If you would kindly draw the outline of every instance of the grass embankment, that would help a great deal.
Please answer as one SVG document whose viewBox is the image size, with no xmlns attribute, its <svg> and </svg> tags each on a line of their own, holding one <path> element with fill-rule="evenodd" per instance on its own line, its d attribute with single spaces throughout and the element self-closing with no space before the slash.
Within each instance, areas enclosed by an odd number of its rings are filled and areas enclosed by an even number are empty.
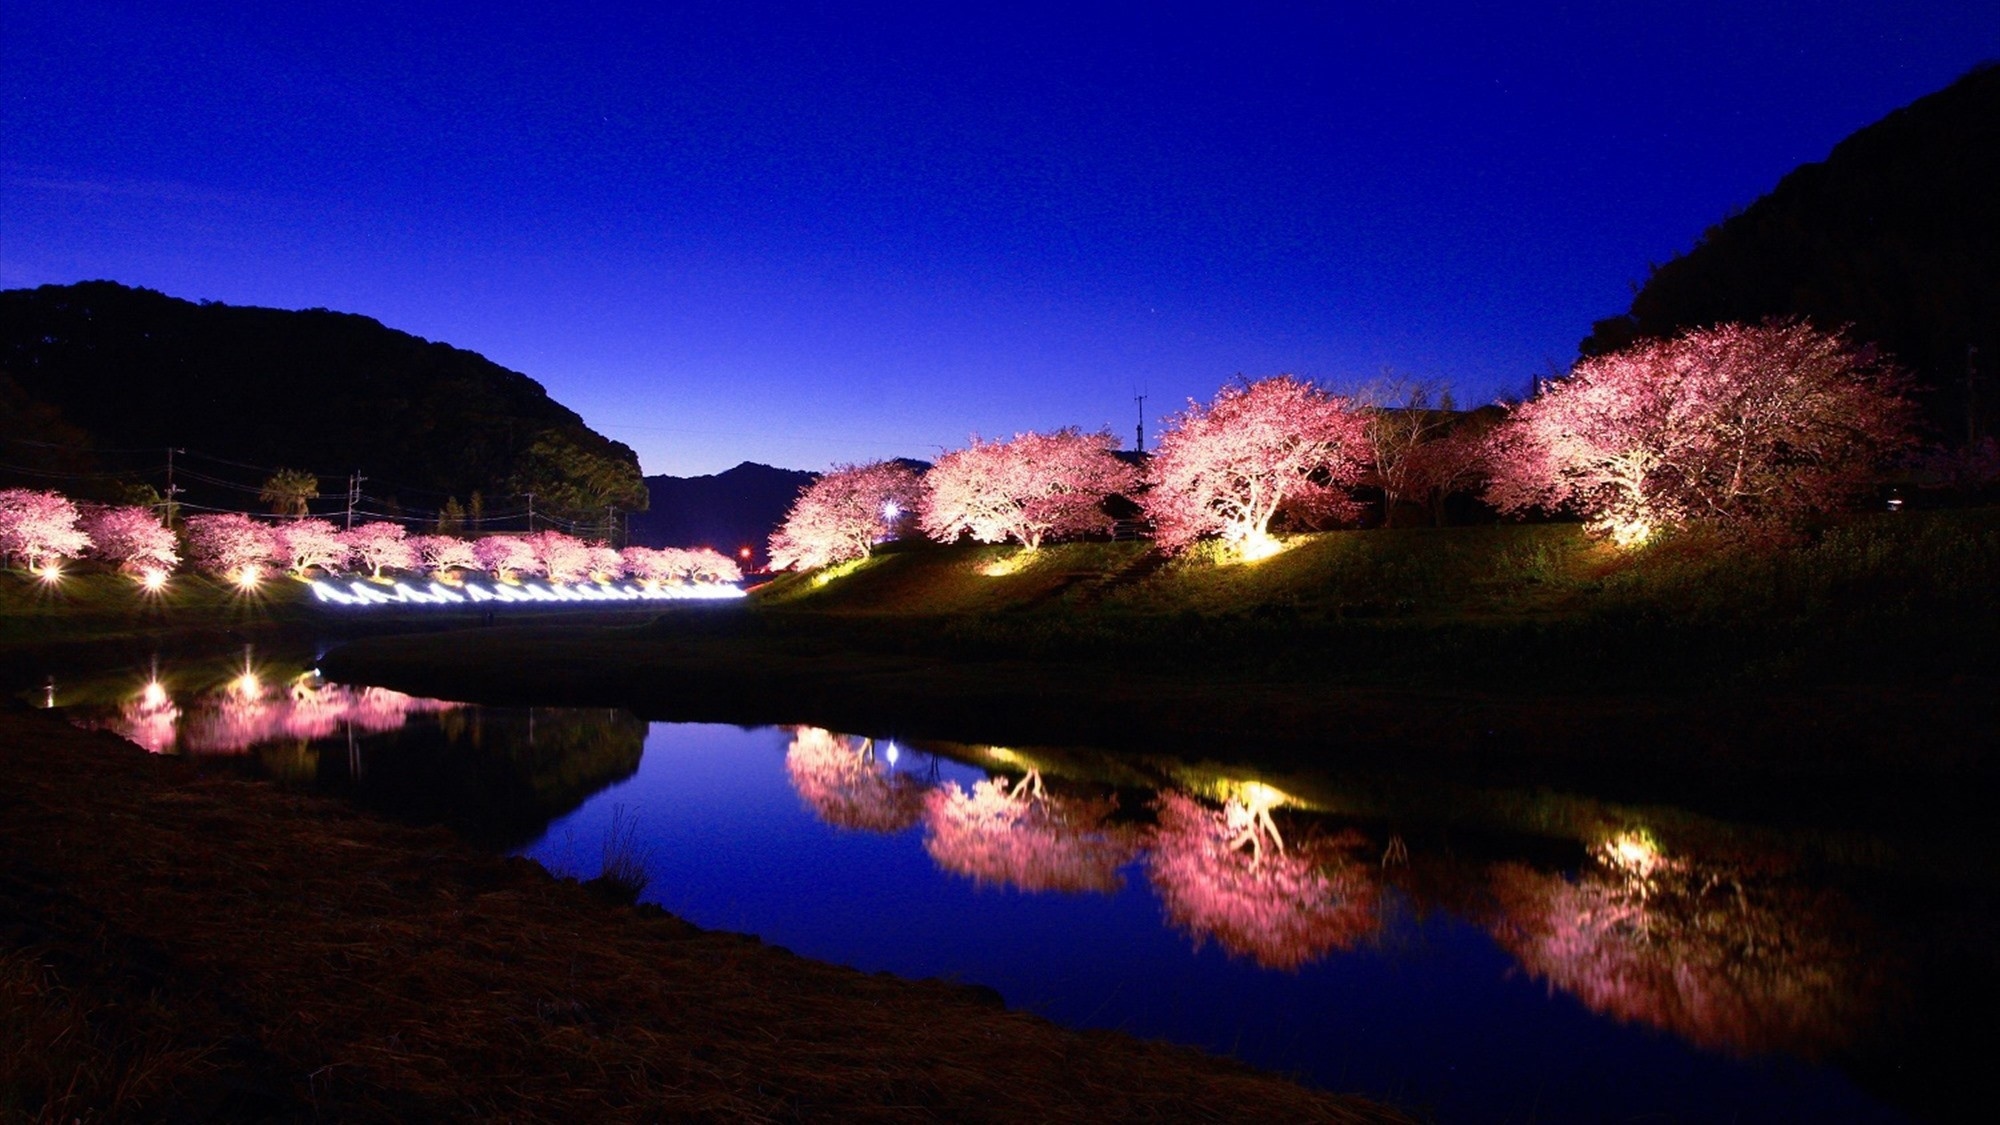
<svg viewBox="0 0 2000 1125">
<path fill-rule="evenodd" d="M 1060 1028 L 941 982 L 911 982 L 815 963 L 742 936 L 702 931 L 654 910 L 611 905 L 527 862 L 483 856 L 442 830 L 404 828 L 262 784 L 199 775 L 186 761 L 151 757 L 112 736 L 77 731 L 54 716 L 0 708 L 0 1120 L 658 1120 L 662 1119 L 1387 1121 L 1395 1116 L 1182 1048 Z"/>
<path fill-rule="evenodd" d="M 1935 815 L 1989 775 L 2000 706 L 2000 511 L 1876 517 L 1831 530 L 1811 546 L 1765 554 L 1686 539 L 1627 554 L 1589 543 L 1572 526 L 1496 527 L 1326 533 L 1254 566 L 1199 555 L 1166 562 L 1140 544 L 1073 544 L 1026 555 L 1003 547 L 898 549 L 827 574 L 787 576 L 765 588 L 745 614 L 665 614 L 648 626 L 598 629 L 506 628 L 482 631 L 475 646 L 453 635 L 359 641 L 329 658 L 329 673 L 460 699 L 623 704 L 652 717 L 823 725 L 971 742 L 1090 744 L 1281 769 L 1358 767 L 1447 776 L 1461 783 L 1560 784 L 1624 800 L 1689 802 L 1735 816 L 1768 805 L 1831 819 L 1907 801 Z"/>
</svg>

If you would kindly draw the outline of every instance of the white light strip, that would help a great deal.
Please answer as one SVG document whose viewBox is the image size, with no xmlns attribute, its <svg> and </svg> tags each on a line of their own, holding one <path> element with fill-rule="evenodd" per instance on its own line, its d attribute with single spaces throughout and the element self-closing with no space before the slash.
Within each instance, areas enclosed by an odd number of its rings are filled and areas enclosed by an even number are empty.
<svg viewBox="0 0 2000 1125">
<path fill-rule="evenodd" d="M 423 591 L 399 580 L 386 589 L 366 580 L 351 581 L 345 591 L 327 580 L 315 579 L 307 583 L 320 603 L 346 606 L 401 605 L 450 605 L 472 603 L 580 603 L 735 600 L 747 596 L 739 587 L 723 584 L 616 586 L 605 583 L 493 583 L 488 586 L 467 582 L 460 592 L 433 580 Z"/>
</svg>

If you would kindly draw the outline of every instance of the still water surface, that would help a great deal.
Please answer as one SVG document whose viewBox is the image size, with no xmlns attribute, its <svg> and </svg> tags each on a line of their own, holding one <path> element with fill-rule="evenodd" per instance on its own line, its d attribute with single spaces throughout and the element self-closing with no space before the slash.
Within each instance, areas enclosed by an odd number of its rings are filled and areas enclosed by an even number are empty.
<svg viewBox="0 0 2000 1125">
<path fill-rule="evenodd" d="M 1904 1120 L 1840 1066 L 1889 1033 L 1899 1002 L 1899 960 L 1862 903 L 1779 847 L 1557 808 L 1491 812 L 1475 832 L 1361 811 L 1324 785 L 1278 786 L 1192 767 L 1134 767 L 1084 752 L 916 745 L 816 729 L 644 723 L 619 710 L 480 708 L 322 681 L 305 666 L 246 652 L 229 660 L 117 669 L 101 677 L 45 683 L 36 698 L 158 751 L 329 791 L 405 819 L 448 822 L 491 849 L 528 855 L 563 874 L 596 875 L 610 846 L 644 863 L 648 899 L 701 926 L 748 932 L 807 956 L 912 977 L 943 977 L 995 989 L 1009 1004 L 1076 1027 L 1107 1027 L 1199 1045 L 1335 1089 L 1365 1092 L 1452 1121 L 1757 1120 Z"/>
</svg>

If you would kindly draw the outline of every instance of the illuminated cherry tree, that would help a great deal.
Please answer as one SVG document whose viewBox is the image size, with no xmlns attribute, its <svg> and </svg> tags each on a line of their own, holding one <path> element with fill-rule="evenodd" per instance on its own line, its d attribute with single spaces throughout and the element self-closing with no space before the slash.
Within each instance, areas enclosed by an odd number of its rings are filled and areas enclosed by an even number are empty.
<svg viewBox="0 0 2000 1125">
<path fill-rule="evenodd" d="M 711 548 L 680 549 L 680 562 L 688 581 L 698 583 L 732 583 L 740 581 L 743 576 L 738 561 Z"/>
<path fill-rule="evenodd" d="M 507 582 L 513 582 L 520 574 L 541 574 L 541 565 L 532 547 L 519 536 L 495 535 L 478 539 L 473 546 L 479 567 L 495 578 Z"/>
<path fill-rule="evenodd" d="M 73 502 L 56 492 L 22 489 L 0 490 L 0 559 L 20 559 L 30 570 L 39 570 L 65 559 L 79 556 L 92 545 L 89 536 L 78 527 L 81 514 Z"/>
<path fill-rule="evenodd" d="M 277 536 L 274 528 L 238 513 L 216 513 L 189 517 L 186 522 L 186 532 L 191 558 L 197 567 L 209 574 L 237 581 L 254 581 L 263 568 L 279 560 Z"/>
<path fill-rule="evenodd" d="M 295 576 L 304 577 L 309 570 L 315 568 L 328 572 L 338 571 L 346 566 L 352 555 L 349 543 L 331 522 L 321 519 L 310 518 L 290 521 L 274 529 L 280 555 Z"/>
<path fill-rule="evenodd" d="M 808 484 L 794 501 L 778 531 L 769 540 L 768 549 L 773 569 L 811 569 L 869 556 L 875 543 L 891 535 L 902 513 L 915 509 L 921 502 L 924 487 L 916 474 L 907 467 L 890 461 L 837 466 Z"/>
<path fill-rule="evenodd" d="M 1132 492 L 1139 481 L 1139 472 L 1113 455 L 1118 441 L 1108 432 L 1087 434 L 1070 427 L 1050 434 L 1027 432 L 1008 440 L 983 441 L 974 436 L 969 447 L 943 454 L 923 479 L 926 491 L 920 522 L 928 536 L 949 543 L 965 533 L 980 542 L 997 543 L 1012 539 L 1032 551 L 1048 539 L 1109 529 L 1114 521 L 1102 508 L 1109 495 Z"/>
<path fill-rule="evenodd" d="M 1161 547 L 1173 552 L 1205 535 L 1216 534 L 1248 555 L 1263 554 L 1273 519 L 1281 513 L 1308 526 L 1355 515 L 1359 509 L 1344 489 L 1358 481 L 1369 457 L 1365 416 L 1354 403 L 1289 375 L 1223 388 L 1210 406 L 1193 403 L 1171 422 L 1149 467 L 1150 490 L 1143 501 Z"/>
<path fill-rule="evenodd" d="M 537 559 L 539 572 L 555 582 L 568 583 L 583 579 L 589 574 L 592 558 L 590 545 L 573 536 L 558 531 L 546 531 L 527 536 L 525 540 Z"/>
<path fill-rule="evenodd" d="M 1583 516 L 1594 530 L 1623 545 L 1642 542 L 1656 529 L 1703 521 L 1736 530 L 1777 531 L 1794 525 L 1805 515 L 1837 508 L 1867 485 L 1872 467 L 1906 443 L 1911 416 L 1903 375 L 1868 351 L 1798 320 L 1755 326 L 1727 324 L 1585 360 L 1513 412 L 1491 437 L 1489 501 L 1503 511 L 1570 509 Z"/>
<path fill-rule="evenodd" d="M 452 535 L 425 535 L 411 538 L 411 542 L 417 551 L 423 568 L 435 574 L 456 570 L 481 570 L 481 563 L 471 542 Z"/>
<path fill-rule="evenodd" d="M 887 769 L 877 758 L 873 740 L 841 736 L 817 727 L 796 727 L 786 757 L 786 768 L 792 784 L 805 803 L 825 822 L 836 827 L 878 833 L 895 833 L 911 827 L 924 814 L 923 788 L 906 774 Z"/>
<path fill-rule="evenodd" d="M 379 579 L 385 569 L 410 570 L 417 568 L 418 553 L 402 524 L 387 521 L 374 521 L 358 525 L 340 535 L 358 564 L 369 568 L 372 576 Z"/>
<path fill-rule="evenodd" d="M 180 562 L 176 538 L 150 507 L 138 505 L 95 508 L 83 514 L 83 530 L 92 543 L 91 555 L 126 571 L 168 573 Z"/>
<path fill-rule="evenodd" d="M 1626 833 L 1593 848 L 1588 864 L 1573 877 L 1505 863 L 1494 870 L 1492 888 L 1499 915 L 1494 935 L 1529 974 L 1577 997 L 1589 1009 L 1620 1020 L 1663 1029 L 1706 1049 L 1745 1055 L 1779 1051 L 1813 1057 L 1848 1047 L 1880 1001 L 1880 974 L 1851 905 L 1829 892 L 1806 887 L 1758 865 L 1663 855 L 1644 833 Z"/>
<path fill-rule="evenodd" d="M 972 878 L 976 883 L 1012 886 L 1029 893 L 1047 891 L 1113 893 L 1123 884 L 1118 871 L 1137 851 L 1132 833 L 1105 823 L 1116 801 L 1067 798 L 1036 791 L 1025 778 L 1016 785 L 996 776 L 976 783 L 970 793 L 951 782 L 925 795 L 926 850 L 942 869 Z"/>
<path fill-rule="evenodd" d="M 1235 799 L 1218 811 L 1180 793 L 1167 792 L 1157 800 L 1158 824 L 1149 841 L 1147 871 L 1171 924 L 1194 937 L 1197 945 L 1211 938 L 1232 955 L 1245 956 L 1263 967 L 1294 970 L 1339 949 L 1350 948 L 1375 929 L 1376 890 L 1365 870 L 1342 851 L 1353 839 L 1336 839 L 1287 850 L 1269 820 L 1267 807 Z"/>
<path fill-rule="evenodd" d="M 625 560 L 618 550 L 605 545 L 596 545 L 589 548 L 589 574 L 594 580 L 608 582 L 626 576 L 628 570 Z"/>
</svg>

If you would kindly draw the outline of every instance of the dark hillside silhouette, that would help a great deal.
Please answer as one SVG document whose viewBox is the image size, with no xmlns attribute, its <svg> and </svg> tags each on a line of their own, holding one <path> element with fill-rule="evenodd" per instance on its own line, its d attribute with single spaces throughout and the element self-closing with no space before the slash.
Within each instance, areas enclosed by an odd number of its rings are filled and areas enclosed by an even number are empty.
<svg viewBox="0 0 2000 1125">
<path fill-rule="evenodd" d="M 745 462 L 719 474 L 689 477 L 651 476 L 644 479 L 651 498 L 648 510 L 630 517 L 629 541 L 642 546 L 707 546 L 733 556 L 744 546 L 752 547 L 756 563 L 764 560 L 766 540 L 783 520 L 795 497 L 817 474 Z"/>
<path fill-rule="evenodd" d="M 1598 322 L 1580 347 L 1586 356 L 1616 350 L 1638 338 L 1670 336 L 1686 328 L 1799 314 L 1828 329 L 1852 323 L 1855 340 L 1880 344 L 1918 375 L 1933 436 L 1955 446 L 1995 433 L 2000 412 L 2000 149 L 2000 65 L 1989 64 L 1844 139 L 1823 162 L 1801 166 L 1748 208 L 1710 229 L 1692 250 L 1654 269 L 1626 315 Z"/>
<path fill-rule="evenodd" d="M 602 525 L 609 505 L 625 512 L 645 505 L 646 492 L 633 451 L 590 430 L 577 414 L 551 399 L 540 384 L 474 353 L 393 330 L 367 317 L 320 310 L 293 311 L 190 302 L 143 289 L 102 281 L 0 292 L 0 372 L 6 388 L 41 411 L 38 434 L 67 426 L 87 434 L 107 470 L 147 469 L 133 478 L 157 486 L 159 453 L 171 445 L 241 465 L 176 478 L 194 502 L 254 510 L 260 472 L 285 467 L 320 474 L 322 495 L 344 494 L 347 473 L 358 470 L 368 478 L 367 492 L 420 512 L 481 491 L 490 508 L 519 508 L 521 494 L 533 492 L 536 514 Z M 0 465 L 33 467 L 29 435 L 0 450 Z M 21 482 L 41 487 L 65 487 L 66 481 L 50 477 Z"/>
</svg>

